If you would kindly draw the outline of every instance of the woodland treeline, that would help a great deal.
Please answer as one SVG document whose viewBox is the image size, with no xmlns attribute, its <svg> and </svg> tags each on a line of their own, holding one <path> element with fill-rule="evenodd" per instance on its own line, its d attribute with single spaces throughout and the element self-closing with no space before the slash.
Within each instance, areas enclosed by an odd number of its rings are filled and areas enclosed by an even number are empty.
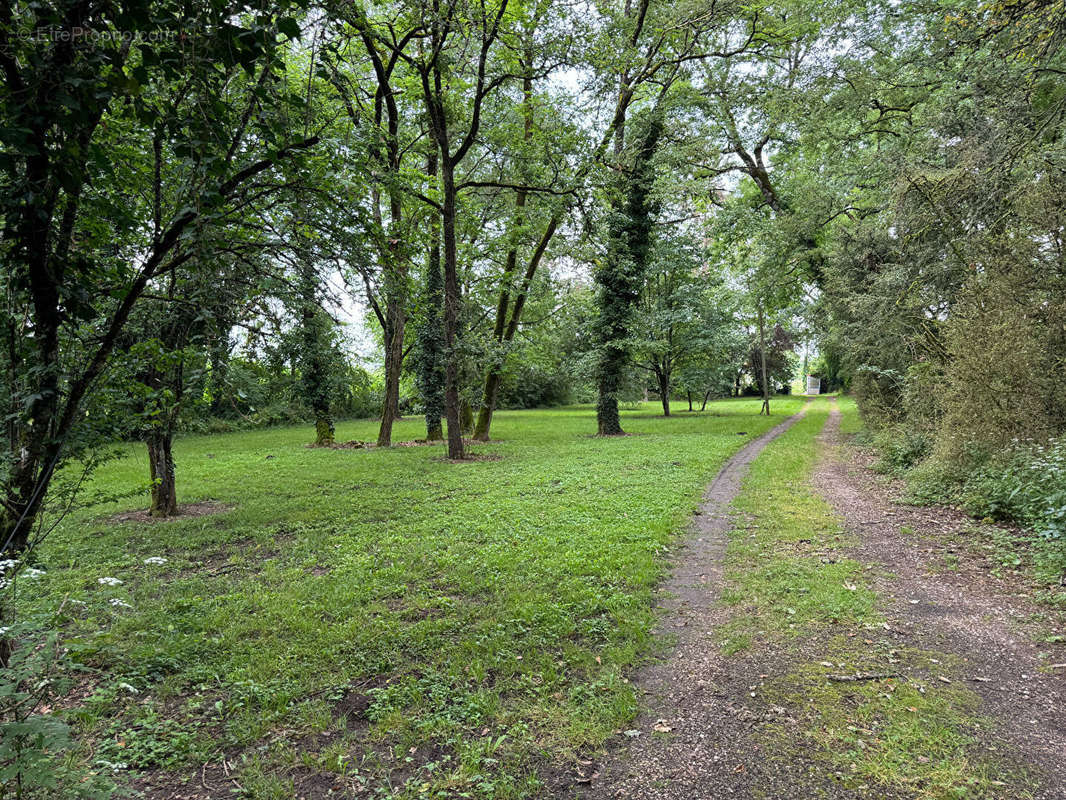
<svg viewBox="0 0 1066 800">
<path fill-rule="evenodd" d="M 1066 264 L 1063 253 L 1064 2 L 1060 1 L 852 3 L 633 0 L 623 3 L 496 0 L 392 3 L 93 2 L 9 3 L 0 9 L 3 355 L 4 452 L 0 470 L 4 556 L 18 556 L 43 535 L 114 441 L 134 438 L 148 447 L 153 514 L 178 512 L 171 442 L 176 431 L 308 419 L 318 444 L 329 445 L 336 416 L 379 414 L 378 446 L 388 446 L 399 414 L 423 414 L 428 440 L 443 439 L 451 459 L 464 458 L 464 434 L 488 440 L 495 408 L 577 401 L 596 403 L 590 432 L 621 434 L 619 405 L 652 389 L 668 415 L 671 395 L 698 409 L 711 397 L 786 387 L 799 367 L 856 394 L 888 468 L 907 471 L 927 496 L 962 498 L 978 513 L 1018 518 L 1054 538 L 1066 519 L 1066 485 L 1054 459 L 1065 461 L 1066 396 L 1060 386 L 1066 352 Z M 360 305 L 379 345 L 380 364 L 357 363 L 342 319 Z"/>
</svg>

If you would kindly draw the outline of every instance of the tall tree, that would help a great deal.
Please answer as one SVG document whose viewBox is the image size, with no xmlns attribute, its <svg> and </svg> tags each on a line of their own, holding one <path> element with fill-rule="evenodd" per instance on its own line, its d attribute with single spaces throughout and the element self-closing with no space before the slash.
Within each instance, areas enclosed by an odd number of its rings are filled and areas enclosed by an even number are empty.
<svg viewBox="0 0 1066 800">
<path fill-rule="evenodd" d="M 0 65 L 6 77 L 0 96 L 0 135 L 3 145 L 3 227 L 1 245 L 6 265 L 4 400 L 8 408 L 8 447 L 3 472 L 0 542 L 5 552 L 20 553 L 30 542 L 30 533 L 55 471 L 86 444 L 83 406 L 100 384 L 132 312 L 157 280 L 193 259 L 190 233 L 224 226 L 236 207 L 274 191 L 268 177 L 278 164 L 315 145 L 317 136 L 290 136 L 280 119 L 286 96 L 273 93 L 273 83 L 285 65 L 284 40 L 300 32 L 287 4 L 276 5 L 272 13 L 246 14 L 244 4 L 212 3 L 188 17 L 186 5 L 172 2 L 91 4 L 70 1 L 49 4 L 7 3 L 0 10 Z M 173 204 L 163 208 L 149 175 L 122 173 L 132 143 L 149 153 L 153 140 L 185 161 Z M 73 36 L 41 41 L 29 32 L 52 29 L 112 32 L 87 43 Z M 196 40 L 197 48 L 186 47 L 179 31 Z M 175 32 L 160 41 L 159 29 Z"/>
<path fill-rule="evenodd" d="M 459 355 L 456 348 L 460 313 L 459 262 L 457 235 L 458 197 L 462 187 L 457 180 L 457 171 L 477 140 L 487 97 L 498 89 L 508 77 L 507 72 L 489 73 L 491 52 L 499 40 L 509 0 L 499 0 L 496 4 L 461 9 L 453 5 L 443 9 L 434 1 L 421 7 L 427 21 L 428 33 L 424 47 L 417 57 L 400 53 L 418 75 L 431 138 L 438 151 L 440 179 L 440 213 L 444 286 L 445 406 L 448 456 L 453 459 L 464 458 L 464 445 L 460 420 Z M 453 57 L 464 51 L 474 54 L 470 62 Z M 453 87 L 463 83 L 470 88 L 461 94 Z"/>
<path fill-rule="evenodd" d="M 622 434 L 617 395 L 628 356 L 631 317 L 645 268 L 653 211 L 654 159 L 659 146 L 665 112 L 676 91 L 685 86 L 689 64 L 730 59 L 754 46 L 767 35 L 760 25 L 760 7 L 712 3 L 667 8 L 646 0 L 638 5 L 627 4 L 619 22 L 627 34 L 621 56 L 607 65 L 608 82 L 618 94 L 609 130 L 613 151 L 609 165 L 613 174 L 607 194 L 606 253 L 595 271 L 601 316 L 596 329 L 599 352 L 597 371 L 597 425 L 600 435 Z M 643 129 L 638 137 L 627 137 L 627 121 L 635 102 L 644 111 Z"/>
<path fill-rule="evenodd" d="M 444 395 L 445 387 L 444 363 L 443 296 L 443 280 L 441 272 L 441 244 L 438 218 L 433 217 L 430 223 L 431 229 L 430 241 L 428 245 L 424 273 L 424 284 L 421 299 L 422 313 L 417 332 L 415 359 L 416 376 L 423 403 L 427 441 L 443 441 L 442 419 L 445 413 Z M 435 147 L 430 147 L 427 156 L 427 175 L 434 181 L 437 176 L 438 154 Z"/>
<path fill-rule="evenodd" d="M 636 304 L 639 299 L 650 250 L 655 208 L 652 192 L 655 176 L 654 159 L 663 125 L 661 118 L 652 117 L 642 132 L 631 170 L 620 182 L 616 198 L 612 198 L 607 225 L 608 246 L 606 256 L 595 272 L 599 313 L 595 328 L 599 351 L 596 376 L 598 393 L 597 412 L 598 432 L 601 436 L 622 434 L 618 405 L 618 393 L 624 368 L 630 357 L 631 324 Z"/>
</svg>

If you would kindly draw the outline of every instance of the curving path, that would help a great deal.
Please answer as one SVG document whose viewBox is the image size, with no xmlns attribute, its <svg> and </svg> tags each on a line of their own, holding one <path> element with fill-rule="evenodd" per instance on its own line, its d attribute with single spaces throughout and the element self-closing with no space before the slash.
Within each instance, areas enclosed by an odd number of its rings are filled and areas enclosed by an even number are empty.
<svg viewBox="0 0 1066 800">
<path fill-rule="evenodd" d="M 598 765 L 590 765 L 577 782 L 556 792 L 557 797 L 676 800 L 750 796 L 750 758 L 735 746 L 736 738 L 749 730 L 755 720 L 750 711 L 728 699 L 743 693 L 747 670 L 739 669 L 736 656 L 727 661 L 711 637 L 731 612 L 718 604 L 729 529 L 734 525 L 729 509 L 752 462 L 769 442 L 781 435 L 806 413 L 807 407 L 745 446 L 727 462 L 706 491 L 688 536 L 676 556 L 676 567 L 663 585 L 662 616 L 658 632 L 677 641 L 668 658 L 641 671 L 636 680 L 643 692 L 643 712 L 633 724 L 632 732 L 640 731 Z"/>
</svg>

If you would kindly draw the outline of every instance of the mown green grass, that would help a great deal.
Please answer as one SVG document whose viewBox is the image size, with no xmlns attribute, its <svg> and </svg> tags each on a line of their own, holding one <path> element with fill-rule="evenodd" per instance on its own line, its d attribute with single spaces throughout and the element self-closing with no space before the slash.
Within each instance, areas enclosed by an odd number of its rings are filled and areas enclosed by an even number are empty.
<svg viewBox="0 0 1066 800">
<path fill-rule="evenodd" d="M 812 750 L 844 786 L 870 797 L 886 790 L 925 800 L 1028 796 L 1023 780 L 981 750 L 980 739 L 989 729 L 978 713 L 979 697 L 963 685 L 956 659 L 943 653 L 899 648 L 885 633 L 864 565 L 844 555 L 849 541 L 832 510 L 808 482 L 820 450 L 814 438 L 827 421 L 830 400 L 815 399 L 806 417 L 772 443 L 756 459 L 735 502 L 739 526 L 732 532 L 727 558 L 729 589 L 723 600 L 736 606 L 735 616 L 721 636 L 726 654 L 749 649 L 757 659 L 760 646 L 775 646 L 774 662 L 793 660 L 794 666 L 785 674 L 769 679 L 760 689 L 761 701 L 786 708 L 788 713 L 763 727 L 761 735 L 768 757 L 808 758 Z M 841 400 L 842 430 L 852 432 L 860 428 L 854 403 Z"/>
<path fill-rule="evenodd" d="M 864 429 L 864 424 L 859 413 L 857 403 L 854 397 L 848 396 L 839 396 L 837 399 L 838 406 L 841 412 L 841 417 L 840 428 L 841 432 L 848 435 L 857 434 Z"/>
<path fill-rule="evenodd" d="M 695 508 L 700 492 L 732 452 L 801 406 L 800 399 L 775 399 L 773 419 L 757 416 L 758 399 L 714 402 L 704 414 L 660 418 L 649 404 L 623 415 L 629 437 L 593 438 L 590 408 L 499 413 L 493 432 L 501 440 L 472 448 L 500 459 L 448 464 L 439 446 L 367 450 L 307 449 L 311 429 L 290 428 L 180 439 L 175 446 L 181 502 L 214 500 L 234 507 L 225 513 L 156 524 L 114 523 L 113 513 L 145 505 L 143 495 L 89 509 L 65 520 L 39 552 L 46 577 L 25 584 L 21 600 L 25 611 L 63 608 L 64 636 L 76 659 L 94 668 L 86 700 L 72 710 L 88 759 L 126 763 L 130 771 L 166 769 L 187 776 L 224 751 L 248 797 L 291 797 L 303 775 L 324 771 L 373 796 L 522 797 L 536 794 L 538 764 L 597 746 L 636 712 L 635 696 L 623 674 L 651 651 L 652 591 L 664 568 L 664 550 Z M 146 481 L 145 454 L 132 446 L 126 456 L 100 468 L 90 489 L 105 493 L 132 492 Z M 376 424 L 366 421 L 338 425 L 338 439 L 372 439 Z M 397 441 L 423 436 L 420 419 L 397 424 Z M 121 586 L 100 585 L 101 577 L 119 578 Z"/>
</svg>

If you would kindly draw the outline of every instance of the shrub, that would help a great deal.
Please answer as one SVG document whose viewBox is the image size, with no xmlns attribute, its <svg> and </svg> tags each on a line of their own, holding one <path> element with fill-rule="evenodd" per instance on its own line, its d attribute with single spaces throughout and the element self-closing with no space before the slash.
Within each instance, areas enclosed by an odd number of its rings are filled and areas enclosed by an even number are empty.
<svg viewBox="0 0 1066 800">
<path fill-rule="evenodd" d="M 55 715 L 45 712 L 46 705 L 69 689 L 67 677 L 73 667 L 59 643 L 57 634 L 30 621 L 16 623 L 1 632 L 12 648 L 7 667 L 0 671 L 0 796 L 14 798 L 71 798 L 100 800 L 114 796 L 117 789 L 113 782 L 97 773 L 82 768 L 77 757 L 68 725 Z"/>
<path fill-rule="evenodd" d="M 875 468 L 881 472 L 901 475 L 926 458 L 932 449 L 932 440 L 928 434 L 910 427 L 900 425 L 882 429 L 874 434 L 873 443 L 880 454 L 880 458 Z"/>
<path fill-rule="evenodd" d="M 963 508 L 974 515 L 1019 523 L 1037 532 L 1046 539 L 1066 541 L 1066 438 L 1055 438 L 1044 444 L 1017 445 L 999 458 L 990 459 L 965 482 L 959 494 Z"/>
</svg>

